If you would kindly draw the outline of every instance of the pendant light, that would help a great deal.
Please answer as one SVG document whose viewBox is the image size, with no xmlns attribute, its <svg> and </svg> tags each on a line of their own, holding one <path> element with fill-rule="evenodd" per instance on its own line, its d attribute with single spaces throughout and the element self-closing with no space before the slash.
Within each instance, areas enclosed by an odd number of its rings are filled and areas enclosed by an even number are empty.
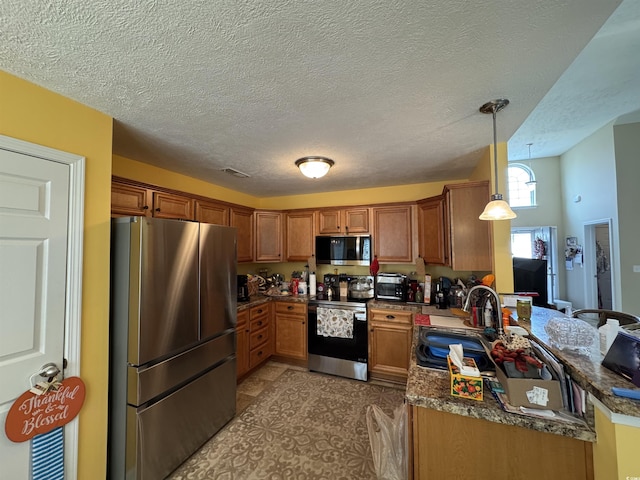
<svg viewBox="0 0 640 480">
<path fill-rule="evenodd" d="M 310 178 L 320 178 L 327 174 L 330 168 L 334 165 L 334 161 L 328 158 L 319 156 L 307 156 L 299 159 L 294 163 L 300 170 L 303 175 Z"/>
<path fill-rule="evenodd" d="M 496 113 L 503 109 L 509 104 L 509 100 L 505 99 L 497 99 L 486 103 L 480 107 L 479 111 L 486 114 L 492 113 L 493 119 L 493 140 L 494 146 L 493 150 L 494 156 L 495 188 L 496 193 L 491 196 L 491 200 L 486 206 L 479 219 L 484 220 L 504 220 L 516 218 L 516 214 L 512 210 L 507 202 L 503 200 L 502 196 L 498 191 L 498 176 L 497 153 Z"/>
<path fill-rule="evenodd" d="M 537 182 L 533 174 L 533 170 L 531 168 L 531 149 L 532 143 L 528 143 L 529 153 L 529 159 L 528 166 L 530 171 L 531 177 L 531 178 L 526 184 L 529 190 L 530 191 L 534 191 L 536 187 Z"/>
</svg>

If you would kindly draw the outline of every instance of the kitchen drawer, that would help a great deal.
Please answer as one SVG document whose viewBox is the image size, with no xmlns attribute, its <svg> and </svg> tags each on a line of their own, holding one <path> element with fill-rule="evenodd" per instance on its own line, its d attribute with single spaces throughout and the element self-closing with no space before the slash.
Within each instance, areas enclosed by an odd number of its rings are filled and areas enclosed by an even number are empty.
<svg viewBox="0 0 640 480">
<path fill-rule="evenodd" d="M 269 339 L 269 328 L 265 325 L 264 327 L 259 329 L 254 332 L 252 331 L 249 338 L 249 345 L 250 351 L 258 347 Z"/>
<path fill-rule="evenodd" d="M 264 315 L 265 316 L 259 316 L 250 320 L 250 330 L 252 333 L 257 331 L 268 326 L 269 322 L 269 320 L 268 316 Z"/>
<path fill-rule="evenodd" d="M 412 322 L 412 312 L 408 311 L 394 310 L 379 310 L 371 309 L 369 312 L 369 322 L 379 322 L 411 324 Z"/>
<path fill-rule="evenodd" d="M 269 309 L 268 304 L 262 304 L 264 305 L 259 305 L 251 308 L 250 311 L 250 320 L 252 321 L 258 317 L 261 317 L 268 316 L 269 312 Z"/>
<path fill-rule="evenodd" d="M 269 347 L 269 343 L 267 342 L 260 347 L 250 350 L 250 360 L 249 358 L 250 365 L 249 369 L 253 368 L 263 362 L 269 357 L 271 353 Z"/>
<path fill-rule="evenodd" d="M 306 315 L 307 311 L 306 304 L 302 303 L 286 302 L 276 302 L 275 307 L 277 313 L 282 313 Z"/>
</svg>

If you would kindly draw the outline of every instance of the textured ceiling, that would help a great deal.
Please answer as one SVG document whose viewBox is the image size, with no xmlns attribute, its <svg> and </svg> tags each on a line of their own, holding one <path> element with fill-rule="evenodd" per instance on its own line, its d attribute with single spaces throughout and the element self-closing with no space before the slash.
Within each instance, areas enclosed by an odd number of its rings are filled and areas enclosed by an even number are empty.
<svg viewBox="0 0 640 480">
<path fill-rule="evenodd" d="M 619 0 L 547 0 L 529 1 L 467 0 L 259 1 L 66 0 L 3 0 L 0 5 L 0 68 L 114 117 L 114 153 L 169 169 L 260 197 L 467 178 L 492 136 L 491 117 L 477 112 L 480 105 L 494 98 L 507 97 L 512 103 L 498 115 L 498 141 L 506 141 L 517 131 L 509 146 L 516 156 L 528 141 L 556 154 L 582 138 L 562 144 L 558 134 L 579 116 L 585 136 L 633 107 L 624 101 L 624 112 L 607 111 L 605 116 L 595 116 L 594 107 L 579 107 L 583 100 L 580 89 L 553 86 L 569 67 L 593 74 L 593 57 L 578 55 L 618 6 Z M 299 173 L 293 162 L 306 154 L 332 157 L 337 164 L 324 179 L 308 180 Z M 587 100 L 609 93 L 588 78 L 580 88 L 591 88 Z M 614 56 L 603 47 L 594 54 L 619 68 Z M 251 176 L 241 180 L 220 171 L 228 166 Z M 638 19 L 637 1 L 626 0 Z M 567 105 L 559 111 L 553 107 L 559 98 Z M 593 39 L 605 45 L 606 35 Z"/>
</svg>

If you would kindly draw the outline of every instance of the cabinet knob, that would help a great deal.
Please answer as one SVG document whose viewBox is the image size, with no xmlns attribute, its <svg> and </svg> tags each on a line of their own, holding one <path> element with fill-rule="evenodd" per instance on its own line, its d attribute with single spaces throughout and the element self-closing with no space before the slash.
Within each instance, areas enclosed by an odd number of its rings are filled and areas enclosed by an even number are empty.
<svg viewBox="0 0 640 480">
<path fill-rule="evenodd" d="M 262 334 L 257 337 L 259 339 L 263 338 L 263 335 Z"/>
<path fill-rule="evenodd" d="M 144 205 L 142 208 L 145 210 L 148 210 L 149 208 L 149 206 L 148 205 Z"/>
<path fill-rule="evenodd" d="M 293 308 L 293 306 L 287 306 L 288 311 L 289 310 L 292 310 Z"/>
<path fill-rule="evenodd" d="M 262 321 L 260 321 L 256 323 L 258 324 L 256 325 L 261 326 L 262 325 Z"/>
<path fill-rule="evenodd" d="M 257 355 L 260 356 L 262 356 L 263 352 L 261 351 L 259 351 Z"/>
<path fill-rule="evenodd" d="M 305 325 L 305 322 L 303 320 L 302 325 Z"/>
<path fill-rule="evenodd" d="M 391 320 L 397 318 L 393 315 L 386 315 L 386 318 Z"/>
<path fill-rule="evenodd" d="M 370 328 L 372 329 L 369 331 L 373 333 L 374 332 L 374 328 Z"/>
<path fill-rule="evenodd" d="M 155 209 L 156 212 L 160 212 L 160 208 L 159 207 Z"/>
</svg>

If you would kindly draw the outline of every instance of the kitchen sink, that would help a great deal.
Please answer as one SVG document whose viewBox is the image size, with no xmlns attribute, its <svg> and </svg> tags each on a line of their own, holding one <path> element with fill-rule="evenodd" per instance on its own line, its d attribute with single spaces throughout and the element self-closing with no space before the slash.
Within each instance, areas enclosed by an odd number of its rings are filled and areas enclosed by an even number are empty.
<svg viewBox="0 0 640 480">
<path fill-rule="evenodd" d="M 481 371 L 495 371 L 495 367 L 487 354 L 490 344 L 480 331 L 466 327 L 458 329 L 457 325 L 449 320 L 460 320 L 450 317 L 431 316 L 431 319 L 445 319 L 448 326 L 425 326 L 420 328 L 418 343 L 416 349 L 416 357 L 418 365 L 431 368 L 447 369 L 447 356 L 450 344 L 462 344 L 465 357 L 473 358 Z"/>
</svg>

